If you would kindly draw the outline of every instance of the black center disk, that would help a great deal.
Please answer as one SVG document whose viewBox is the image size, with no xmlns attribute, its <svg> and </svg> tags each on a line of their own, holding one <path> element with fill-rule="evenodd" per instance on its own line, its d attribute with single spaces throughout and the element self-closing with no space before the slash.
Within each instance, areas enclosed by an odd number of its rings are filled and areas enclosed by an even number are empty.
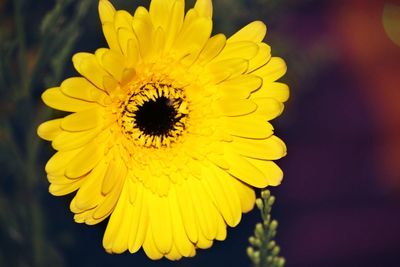
<svg viewBox="0 0 400 267">
<path fill-rule="evenodd" d="M 171 100 L 165 97 L 160 97 L 155 100 L 150 100 L 146 102 L 141 106 L 139 106 L 137 111 L 134 113 L 135 115 L 136 126 L 144 133 L 148 135 L 153 135 L 158 136 L 167 135 L 172 130 L 175 123 L 177 119 L 176 118 L 177 112 L 171 104 Z"/>
</svg>

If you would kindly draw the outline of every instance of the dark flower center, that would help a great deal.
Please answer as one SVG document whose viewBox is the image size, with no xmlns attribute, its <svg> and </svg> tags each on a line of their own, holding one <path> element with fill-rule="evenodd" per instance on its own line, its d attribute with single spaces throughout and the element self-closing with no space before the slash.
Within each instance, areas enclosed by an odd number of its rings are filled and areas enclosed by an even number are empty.
<svg viewBox="0 0 400 267">
<path fill-rule="evenodd" d="M 163 96 L 153 100 L 149 100 L 141 105 L 134 113 L 135 122 L 136 126 L 144 133 L 148 135 L 156 136 L 160 136 L 167 135 L 174 127 L 175 123 L 179 121 L 178 113 L 174 106 L 172 102 L 169 98 Z"/>
</svg>

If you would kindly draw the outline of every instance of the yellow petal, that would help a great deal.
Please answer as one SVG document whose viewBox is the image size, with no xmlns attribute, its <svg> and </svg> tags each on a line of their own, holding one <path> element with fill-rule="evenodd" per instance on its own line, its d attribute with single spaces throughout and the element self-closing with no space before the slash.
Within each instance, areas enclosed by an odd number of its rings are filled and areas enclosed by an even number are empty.
<svg viewBox="0 0 400 267">
<path fill-rule="evenodd" d="M 284 106 L 282 103 L 272 98 L 256 98 L 251 100 L 257 105 L 257 109 L 256 114 L 261 115 L 265 118 L 264 119 L 268 121 L 273 119 L 279 116 L 283 112 Z"/>
<path fill-rule="evenodd" d="M 116 11 L 114 19 L 114 25 L 117 32 L 120 28 L 131 29 L 132 19 L 133 19 L 131 14 L 124 10 L 119 10 L 117 11 Z"/>
<path fill-rule="evenodd" d="M 43 101 L 46 105 L 55 109 L 70 112 L 75 112 L 84 110 L 92 108 L 96 106 L 95 104 L 66 96 L 62 92 L 59 87 L 54 87 L 56 88 L 51 88 L 46 90 L 42 95 L 42 99 Z"/>
<path fill-rule="evenodd" d="M 229 79 L 218 84 L 218 89 L 220 94 L 225 97 L 245 99 L 249 97 L 251 92 L 255 91 L 261 87 L 263 81 L 260 77 L 253 75 L 242 75 L 235 78 Z"/>
<path fill-rule="evenodd" d="M 164 256 L 166 257 L 166 258 L 172 261 L 176 261 L 182 258 L 182 256 L 178 250 L 175 245 L 173 245 L 170 252 Z"/>
<path fill-rule="evenodd" d="M 273 134 L 273 130 L 274 130 L 272 125 L 266 121 L 266 119 L 260 116 L 243 116 L 239 117 L 231 117 L 225 118 L 224 122 L 224 126 L 228 132 L 232 135 L 247 138 L 260 139 L 264 139 L 269 137 Z"/>
<path fill-rule="evenodd" d="M 214 240 L 217 233 L 216 217 L 217 212 L 215 208 L 212 204 L 210 198 L 208 194 L 204 189 L 202 184 L 197 178 L 191 177 L 188 181 L 188 187 L 190 194 L 191 198 L 195 204 L 194 209 L 199 227 L 202 233 L 199 236 L 199 241 L 201 240 L 200 236 L 202 235 L 208 240 Z"/>
<path fill-rule="evenodd" d="M 172 6 L 174 2 L 175 1 L 167 0 L 152 0 L 150 4 L 149 12 L 154 26 L 156 28 L 160 27 L 165 30 L 167 27 L 167 25 Z"/>
<path fill-rule="evenodd" d="M 247 185 L 236 179 L 232 179 L 234 180 L 232 182 L 238 194 L 240 200 L 242 211 L 243 212 L 245 213 L 251 211 L 253 208 L 255 203 L 256 197 L 254 190 L 254 189 Z"/>
<path fill-rule="evenodd" d="M 214 76 L 218 76 L 221 73 L 226 74 L 224 73 L 228 73 L 227 77 L 225 79 L 229 77 L 235 77 L 242 74 L 246 72 L 248 68 L 248 60 L 247 60 L 240 58 L 231 58 L 233 59 L 228 59 L 219 61 L 217 60 L 213 60 L 208 64 L 206 66 L 206 75 L 210 76 L 204 78 L 208 79 L 214 82 L 215 83 L 219 83 L 223 79 L 219 80 L 214 78 Z"/>
<path fill-rule="evenodd" d="M 112 191 L 108 194 L 107 194 L 102 203 L 99 204 L 95 210 L 93 214 L 93 218 L 95 219 L 99 219 L 103 220 L 103 219 L 107 218 L 108 215 L 112 213 L 115 208 L 116 205 L 121 193 L 121 191 L 123 187 L 125 179 L 125 177 L 116 177 L 117 182 L 115 186 Z"/>
<path fill-rule="evenodd" d="M 64 174 L 65 167 L 67 166 L 72 159 L 76 157 L 76 155 L 82 150 L 80 147 L 79 149 L 67 151 L 60 151 L 56 153 L 50 158 L 45 167 L 45 171 L 50 175 L 57 175 L 59 176 Z"/>
<path fill-rule="evenodd" d="M 43 139 L 49 141 L 51 141 L 62 132 L 61 127 L 60 129 L 61 121 L 63 119 L 53 119 L 55 120 L 50 120 L 40 124 L 37 130 L 37 134 Z"/>
<path fill-rule="evenodd" d="M 136 41 L 136 45 L 135 49 L 138 53 L 138 48 L 137 41 L 136 37 L 132 29 L 132 28 L 127 29 L 125 28 L 121 28 L 117 30 L 117 33 L 118 39 L 121 49 L 122 53 L 127 57 L 129 58 L 129 53 L 128 55 L 129 47 L 128 48 L 130 40 L 134 40 Z M 129 66 L 133 66 L 133 64 L 129 64 L 129 60 L 127 60 L 127 65 Z"/>
<path fill-rule="evenodd" d="M 261 67 L 267 63 L 271 58 L 271 47 L 265 43 L 260 43 L 258 44 L 259 48 L 257 55 L 249 60 L 249 65 L 248 72 L 251 72 Z"/>
<path fill-rule="evenodd" d="M 220 98 L 220 99 L 215 102 L 215 104 L 217 108 L 221 113 L 222 114 L 226 116 L 241 116 L 249 114 L 253 112 L 257 109 L 257 105 L 253 102 L 249 100 L 245 99 Z"/>
<path fill-rule="evenodd" d="M 231 144 L 234 149 L 240 154 L 244 156 L 252 158 L 261 159 L 276 160 L 281 158 L 286 155 L 286 146 L 282 140 L 275 136 L 272 136 L 268 138 L 263 140 L 259 140 L 239 138 L 234 138 L 234 140 Z"/>
<path fill-rule="evenodd" d="M 181 32 L 178 36 L 173 47 L 176 53 L 176 56 L 179 58 L 186 56 L 190 54 L 194 55 L 196 58 L 208 40 L 211 34 L 212 28 L 212 20 L 204 18 L 200 18 L 193 21 L 193 23 L 189 24 L 186 28 L 184 27 Z"/>
<path fill-rule="evenodd" d="M 110 75 L 104 70 L 103 70 L 96 58 L 95 55 L 88 53 L 78 53 L 73 56 L 72 60 L 75 68 L 81 75 L 85 77 L 91 82 L 98 88 L 104 89 L 103 84 L 104 77 Z"/>
<path fill-rule="evenodd" d="M 259 50 L 259 46 L 256 43 L 248 41 L 242 41 L 238 42 L 227 42 L 226 45 L 219 55 L 214 59 L 217 60 L 221 60 L 233 58 L 242 58 L 248 60 L 254 58 L 257 54 Z"/>
<path fill-rule="evenodd" d="M 121 51 L 121 49 L 119 45 L 117 34 L 117 30 L 115 29 L 114 24 L 113 22 L 104 22 L 102 26 L 103 33 L 110 49 L 116 51 Z"/>
<path fill-rule="evenodd" d="M 119 179 L 124 179 L 127 175 L 127 169 L 124 162 L 123 161 L 119 155 L 115 155 L 110 161 L 108 164 L 108 167 L 103 180 L 102 187 L 101 191 L 103 195 L 105 195 L 109 194 L 114 187 L 118 183 Z"/>
<path fill-rule="evenodd" d="M 114 77 L 116 81 L 121 81 L 122 79 L 123 72 L 125 67 L 125 61 L 123 57 L 120 53 L 118 53 L 113 50 L 106 50 L 101 56 L 101 63 L 103 68 Z"/>
<path fill-rule="evenodd" d="M 199 16 L 209 18 L 211 19 L 213 14 L 213 8 L 212 1 L 210 0 L 197 0 L 195 4 L 194 9 L 198 12 Z"/>
<path fill-rule="evenodd" d="M 77 193 L 75 199 L 75 205 L 82 211 L 89 210 L 94 208 L 103 201 L 103 197 L 101 194 L 101 186 L 102 184 L 98 181 L 103 181 L 108 165 L 103 158 L 93 169 L 88 175 L 85 182 L 81 187 Z"/>
<path fill-rule="evenodd" d="M 133 214 L 132 211 L 132 207 L 128 199 L 127 187 L 124 187 L 115 208 L 110 217 L 103 239 L 103 245 L 105 249 L 109 252 L 116 253 L 122 253 L 128 249 L 128 244 L 129 236 L 131 229 L 131 223 Z"/>
<path fill-rule="evenodd" d="M 143 249 L 146 254 L 150 259 L 155 260 L 161 259 L 163 256 L 163 254 L 158 250 L 156 246 L 153 238 L 152 233 L 151 225 L 149 225 L 147 229 L 147 231 L 143 245 Z"/>
<path fill-rule="evenodd" d="M 85 110 L 75 113 L 69 115 L 64 118 L 61 123 L 61 128 L 67 131 L 84 131 L 92 129 L 98 127 L 102 125 L 102 110 L 98 108 L 93 108 L 91 109 Z"/>
<path fill-rule="evenodd" d="M 186 181 L 185 181 L 180 185 L 176 185 L 175 190 L 176 188 L 176 194 L 178 201 L 179 207 L 181 212 L 182 218 L 186 233 L 191 242 L 196 243 L 198 240 L 198 235 L 199 235 L 195 217 L 194 208 L 194 204 L 191 199 L 187 188 Z"/>
<path fill-rule="evenodd" d="M 278 100 L 276 101 L 284 102 L 288 100 L 290 94 L 288 85 L 281 83 L 276 82 L 272 83 L 263 83 L 262 87 L 258 90 L 252 93 L 251 98 L 251 99 L 258 98 L 272 98 Z"/>
<path fill-rule="evenodd" d="M 139 48 L 142 59 L 147 59 L 151 56 L 151 52 L 153 51 L 152 41 L 154 29 L 150 16 L 147 10 L 142 7 L 140 7 L 136 10 L 132 24 L 132 27 L 139 43 Z"/>
<path fill-rule="evenodd" d="M 104 99 L 108 96 L 104 92 L 95 86 L 86 79 L 82 77 L 73 77 L 67 79 L 63 81 L 60 87 L 62 93 L 70 97 L 80 99 L 85 101 L 92 102 L 104 103 Z"/>
<path fill-rule="evenodd" d="M 248 161 L 259 170 L 263 173 L 266 178 L 268 185 L 275 186 L 281 184 L 283 177 L 283 172 L 275 162 L 266 160 L 262 160 L 247 158 Z M 259 186 L 253 185 L 256 187 L 261 188 L 263 187 Z M 264 187 L 267 185 L 263 186 Z"/>
<path fill-rule="evenodd" d="M 206 43 L 197 60 L 198 65 L 199 64 L 205 64 L 209 62 L 215 58 L 222 50 L 225 46 L 226 42 L 226 37 L 222 34 L 218 34 L 208 39 Z"/>
<path fill-rule="evenodd" d="M 168 26 L 165 30 L 166 34 L 166 40 L 165 47 L 168 51 L 169 50 L 175 41 L 176 38 L 182 27 L 184 18 L 184 0 L 176 0 L 173 5 L 172 8 L 171 12 L 169 16 Z"/>
<path fill-rule="evenodd" d="M 49 187 L 49 191 L 52 195 L 57 196 L 62 196 L 73 192 L 77 190 L 81 185 L 84 181 L 84 179 L 79 179 L 81 180 L 76 180 L 75 182 L 68 184 L 51 184 Z"/>
<path fill-rule="evenodd" d="M 186 257 L 189 257 L 194 247 L 186 234 L 184 225 L 182 219 L 181 210 L 180 210 L 176 194 L 175 188 L 173 185 L 170 192 L 168 197 L 171 216 L 173 227 L 172 226 L 173 233 L 173 237 L 174 243 L 176 247 L 180 254 Z"/>
<path fill-rule="evenodd" d="M 111 3 L 107 0 L 101 0 L 99 1 L 98 10 L 101 22 L 103 23 L 108 22 L 112 22 L 114 19 L 115 9 Z"/>
<path fill-rule="evenodd" d="M 172 246 L 172 228 L 170 211 L 167 197 L 161 197 L 156 194 L 148 193 L 148 199 L 150 222 L 152 232 L 151 234 L 157 249 L 160 253 L 165 254 L 171 250 Z"/>
<path fill-rule="evenodd" d="M 145 195 L 143 186 L 139 185 L 138 187 L 137 200 L 135 204 L 132 204 L 134 208 L 134 212 L 133 216 L 131 232 L 129 236 L 129 249 L 130 253 L 134 253 L 138 251 L 143 244 L 145 239 L 146 234 L 148 230 L 149 220 L 148 212 L 147 197 L 147 192 Z"/>
<path fill-rule="evenodd" d="M 229 192 L 227 187 L 223 184 L 224 178 L 226 174 L 225 171 L 214 167 L 211 165 L 204 168 L 204 174 L 203 178 L 211 195 L 215 205 L 216 206 L 228 225 L 234 227 L 240 220 L 241 209 L 234 205 L 236 204 L 231 197 L 232 192 Z M 236 179 L 231 177 L 230 179 Z"/>
<path fill-rule="evenodd" d="M 228 172 L 235 177 L 240 180 L 248 184 L 258 188 L 263 188 L 269 184 L 269 182 L 263 172 L 257 168 L 257 167 L 250 163 L 250 159 L 245 158 L 241 156 L 234 152 L 229 151 L 225 151 L 224 156 L 227 161 L 231 163 Z"/>
<path fill-rule="evenodd" d="M 92 141 L 83 148 L 68 164 L 65 170 L 65 174 L 67 177 L 74 178 L 80 177 L 90 172 L 94 168 L 104 155 L 104 145 L 99 145 L 96 141 Z"/>
<path fill-rule="evenodd" d="M 262 77 L 264 83 L 271 83 L 277 80 L 283 76 L 286 72 L 287 68 L 286 64 L 284 60 L 278 57 L 272 57 L 268 63 L 260 68 L 251 73 L 253 74 Z"/>
<path fill-rule="evenodd" d="M 87 131 L 77 132 L 71 132 L 63 131 L 53 140 L 52 144 L 53 148 L 60 151 L 73 150 L 81 147 L 85 145 L 95 138 L 99 133 L 101 130 L 101 128 L 95 128 Z"/>
<path fill-rule="evenodd" d="M 229 42 L 246 41 L 261 42 L 264 38 L 266 34 L 266 30 L 267 32 L 266 26 L 263 22 L 259 21 L 255 21 L 247 25 L 237 32 L 227 40 Z"/>
</svg>

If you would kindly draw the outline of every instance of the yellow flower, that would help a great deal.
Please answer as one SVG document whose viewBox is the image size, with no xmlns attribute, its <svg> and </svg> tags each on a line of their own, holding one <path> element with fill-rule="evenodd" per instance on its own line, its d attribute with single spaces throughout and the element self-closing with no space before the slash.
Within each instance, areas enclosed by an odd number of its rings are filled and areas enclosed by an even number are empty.
<svg viewBox="0 0 400 267">
<path fill-rule="evenodd" d="M 150 259 L 166 257 L 173 260 L 196 255 L 196 248 L 209 248 L 215 240 L 225 240 L 227 224 L 232 227 L 239 223 L 242 213 L 252 210 L 255 200 L 254 189 L 280 184 L 283 173 L 273 161 L 287 154 L 285 144 L 273 134 L 273 128 L 269 121 L 281 114 L 289 93 L 287 85 L 275 81 L 285 74 L 286 66 L 283 60 L 270 55 L 270 47 L 262 42 L 266 33 L 266 26 L 260 21 L 252 22 L 228 39 L 222 34 L 212 35 L 212 0 L 198 0 L 193 8 L 184 15 L 184 0 L 152 0 L 149 10 L 139 6 L 133 16 L 124 10 L 118 11 L 106 0 L 99 0 L 99 12 L 104 34 L 110 48 L 100 48 L 94 53 L 78 53 L 73 56 L 73 65 L 81 76 L 66 79 L 60 86 L 46 90 L 41 97 L 45 104 L 55 109 L 73 113 L 65 117 L 45 122 L 38 127 L 38 136 L 50 141 L 57 152 L 48 162 L 45 168 L 50 184 L 49 192 L 57 196 L 77 192 L 70 206 L 76 222 L 94 225 L 110 217 L 103 241 L 106 252 L 121 253 L 128 250 L 133 254 L 142 247 Z"/>
</svg>

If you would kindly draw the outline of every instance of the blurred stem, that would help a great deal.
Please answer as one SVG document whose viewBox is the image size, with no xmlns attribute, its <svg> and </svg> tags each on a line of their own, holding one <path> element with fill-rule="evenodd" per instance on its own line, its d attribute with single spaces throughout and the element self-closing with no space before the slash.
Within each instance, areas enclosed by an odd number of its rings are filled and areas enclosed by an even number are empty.
<svg viewBox="0 0 400 267">
<path fill-rule="evenodd" d="M 26 96 L 29 95 L 28 77 L 27 66 L 27 55 L 25 33 L 25 28 L 24 21 L 22 13 L 22 0 L 14 0 L 14 13 L 17 38 L 18 46 L 19 72 L 19 76 L 21 84 L 22 91 L 22 95 Z"/>
</svg>

